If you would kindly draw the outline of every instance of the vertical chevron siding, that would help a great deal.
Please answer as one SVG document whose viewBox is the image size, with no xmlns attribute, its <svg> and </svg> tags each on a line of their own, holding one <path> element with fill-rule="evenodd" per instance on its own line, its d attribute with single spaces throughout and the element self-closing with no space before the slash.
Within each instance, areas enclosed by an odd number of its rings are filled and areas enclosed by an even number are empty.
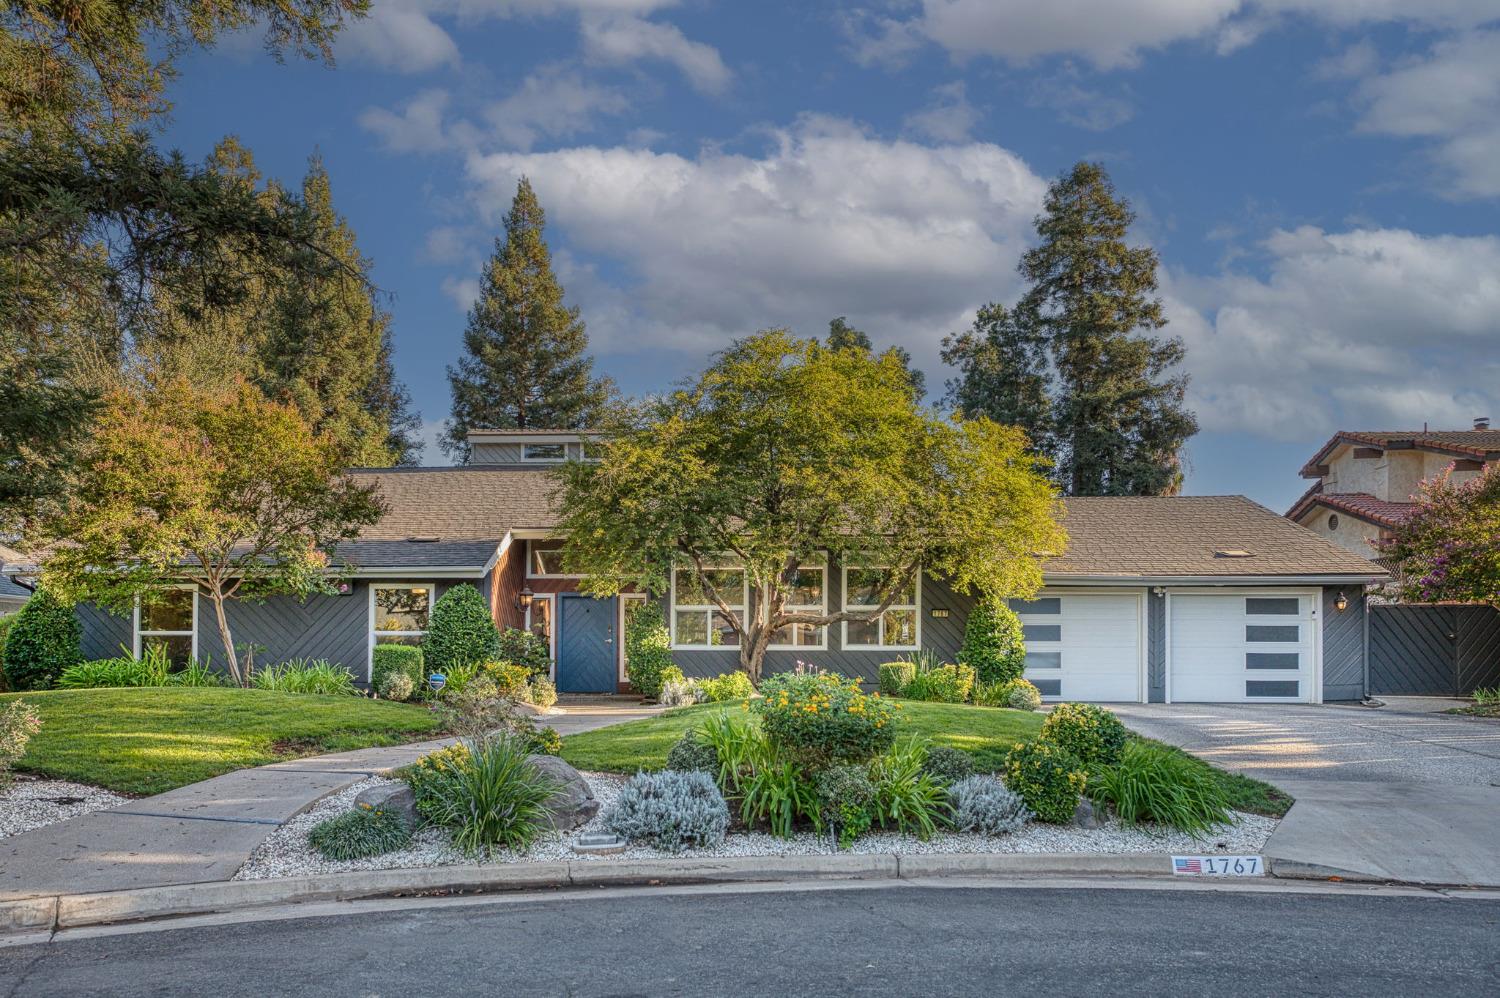
<svg viewBox="0 0 1500 998">
<path fill-rule="evenodd" d="M 1155 703 L 1166 702 L 1166 594 L 1159 595 L 1147 590 L 1147 639 L 1148 701 Z"/>
<path fill-rule="evenodd" d="M 1364 618 L 1366 607 L 1363 589 L 1356 587 L 1327 587 L 1323 588 L 1320 612 L 1323 618 L 1323 697 L 1324 701 L 1355 700 L 1364 696 Z M 1335 602 L 1341 591 L 1349 603 L 1342 613 L 1336 609 Z"/>
<path fill-rule="evenodd" d="M 1420 694 L 1454 696 L 1470 693 L 1476 688 L 1500 685 L 1500 612 L 1488 606 L 1401 605 L 1371 607 L 1371 685 L 1373 694 Z"/>
</svg>

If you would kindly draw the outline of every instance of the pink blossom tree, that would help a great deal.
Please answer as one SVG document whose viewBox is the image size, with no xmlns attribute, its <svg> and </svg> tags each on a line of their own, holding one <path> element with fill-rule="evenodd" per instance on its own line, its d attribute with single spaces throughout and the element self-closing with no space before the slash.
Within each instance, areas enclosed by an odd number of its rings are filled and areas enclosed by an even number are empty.
<svg viewBox="0 0 1500 998">
<path fill-rule="evenodd" d="M 1423 482 L 1415 498 L 1416 508 L 1383 545 L 1383 554 L 1394 566 L 1402 598 L 1422 602 L 1451 601 L 1486 603 L 1500 608 L 1500 467 L 1492 467 L 1475 478 L 1460 484 L 1452 482 L 1451 473 Z"/>
</svg>

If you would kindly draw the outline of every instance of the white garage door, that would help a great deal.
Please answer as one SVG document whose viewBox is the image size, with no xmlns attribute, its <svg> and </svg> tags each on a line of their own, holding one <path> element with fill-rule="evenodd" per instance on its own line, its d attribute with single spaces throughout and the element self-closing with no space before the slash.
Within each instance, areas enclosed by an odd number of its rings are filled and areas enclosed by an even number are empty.
<svg viewBox="0 0 1500 998">
<path fill-rule="evenodd" d="M 1027 653 L 1025 675 L 1049 699 L 1110 702 L 1141 702 L 1141 662 L 1143 591 L 1120 594 L 1064 595 L 1046 591 L 1037 599 L 1029 602 L 1013 601 L 1012 606 L 1022 619 Z"/>
<path fill-rule="evenodd" d="M 1169 698 L 1174 702 L 1308 702 L 1315 699 L 1314 674 L 1316 650 L 1315 594 L 1188 594 L 1173 592 L 1169 597 Z"/>
</svg>

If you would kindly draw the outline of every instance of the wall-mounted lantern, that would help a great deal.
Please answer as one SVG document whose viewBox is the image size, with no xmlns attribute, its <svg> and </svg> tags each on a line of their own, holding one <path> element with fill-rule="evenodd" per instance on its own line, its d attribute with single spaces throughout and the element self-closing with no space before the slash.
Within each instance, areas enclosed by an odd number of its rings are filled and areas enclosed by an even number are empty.
<svg viewBox="0 0 1500 998">
<path fill-rule="evenodd" d="M 1334 604 L 1336 610 L 1341 613 L 1345 611 L 1348 606 L 1348 601 L 1344 593 L 1341 590 L 1336 596 Z"/>
<path fill-rule="evenodd" d="M 525 612 L 529 609 L 532 603 L 534 595 L 533 591 L 528 587 L 524 587 L 518 594 L 516 600 L 515 607 L 518 611 Z"/>
</svg>

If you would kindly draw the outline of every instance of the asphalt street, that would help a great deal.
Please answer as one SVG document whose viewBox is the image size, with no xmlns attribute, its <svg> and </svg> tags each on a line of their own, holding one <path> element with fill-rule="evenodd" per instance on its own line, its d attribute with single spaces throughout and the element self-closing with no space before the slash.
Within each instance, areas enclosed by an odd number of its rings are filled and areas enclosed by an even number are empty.
<svg viewBox="0 0 1500 998">
<path fill-rule="evenodd" d="M 207 926 L 164 926 L 157 930 L 0 949 L 0 993 L 8 996 L 87 995 L 453 995 L 981 995 L 1014 994 L 1165 995 L 1492 995 L 1500 968 L 1500 901 L 1420 897 L 1017 887 L 900 886 L 891 888 L 682 893 L 608 892 L 592 897 L 441 905 L 334 916 Z"/>
</svg>

